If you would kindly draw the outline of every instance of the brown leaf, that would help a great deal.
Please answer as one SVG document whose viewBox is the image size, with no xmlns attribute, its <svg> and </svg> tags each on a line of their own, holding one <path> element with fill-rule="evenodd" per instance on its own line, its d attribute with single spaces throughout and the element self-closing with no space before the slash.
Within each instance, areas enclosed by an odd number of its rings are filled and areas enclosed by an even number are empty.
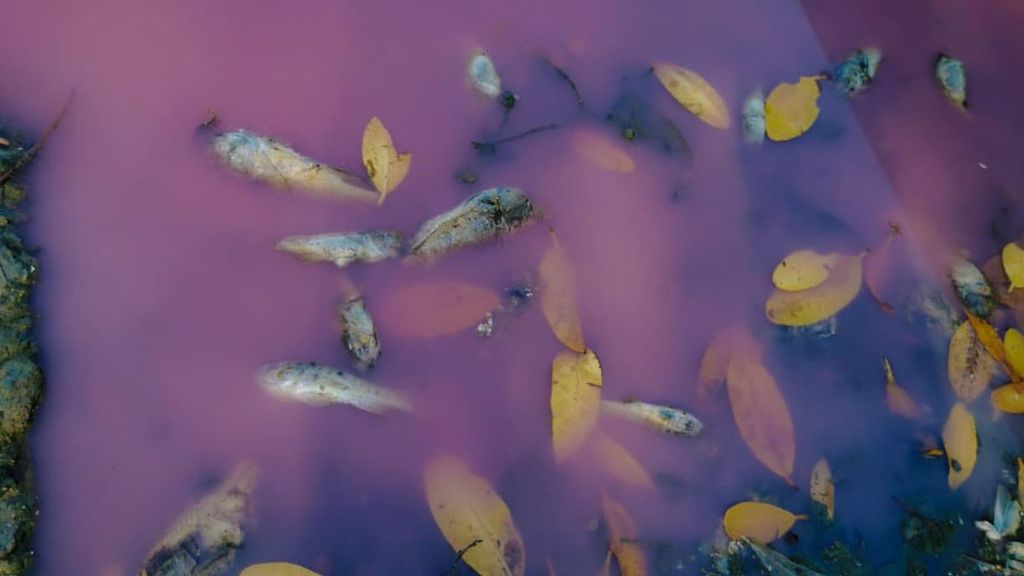
<svg viewBox="0 0 1024 576">
<path fill-rule="evenodd" d="M 793 424 L 787 405 L 773 377 L 761 363 L 758 358 L 735 357 L 727 368 L 727 386 L 734 419 L 743 439 L 758 460 L 792 485 L 792 476 L 795 457 L 796 442 Z"/>
<path fill-rule="evenodd" d="M 408 153 L 399 154 L 394 145 L 390 134 L 379 118 L 375 116 L 369 122 L 363 134 L 362 147 L 362 156 L 364 165 L 375 187 L 380 193 L 378 204 L 382 203 L 385 199 L 406 177 L 411 165 L 412 156 Z"/>
<path fill-rule="evenodd" d="M 888 359 L 883 359 L 884 366 L 886 377 L 886 384 L 887 404 L 890 411 L 894 414 L 902 416 L 911 419 L 916 419 L 923 415 L 923 411 L 904 388 L 896 382 L 892 367 Z"/>
<path fill-rule="evenodd" d="M 950 340 L 947 366 L 949 380 L 958 398 L 965 402 L 971 402 L 983 393 L 987 389 L 995 371 L 995 363 L 981 342 L 970 322 L 962 322 Z"/>
<path fill-rule="evenodd" d="M 637 529 L 634 520 L 622 505 L 611 499 L 606 495 L 602 495 L 602 505 L 609 536 L 609 546 L 611 554 L 615 557 L 621 576 L 645 576 L 647 572 L 647 564 L 643 549 L 633 541 L 637 539 Z"/>
<path fill-rule="evenodd" d="M 739 325 L 725 327 L 715 335 L 709 344 L 702 358 L 698 375 L 698 401 L 702 404 L 706 404 L 717 396 L 719 391 L 725 382 L 728 365 L 734 356 L 741 356 L 760 359 L 761 355 L 760 345 L 752 336 L 746 326 Z"/>
<path fill-rule="evenodd" d="M 552 330 L 561 342 L 571 350 L 582 353 L 586 350 L 580 317 L 577 309 L 575 276 L 569 258 L 553 230 L 550 244 L 542 259 L 539 268 L 542 312 Z"/>
</svg>

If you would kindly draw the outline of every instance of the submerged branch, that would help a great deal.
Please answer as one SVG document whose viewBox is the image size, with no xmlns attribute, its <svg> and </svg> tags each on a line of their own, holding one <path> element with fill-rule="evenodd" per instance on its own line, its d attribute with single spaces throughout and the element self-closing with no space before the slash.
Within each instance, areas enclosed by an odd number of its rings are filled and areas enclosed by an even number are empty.
<svg viewBox="0 0 1024 576">
<path fill-rule="evenodd" d="M 10 168 L 0 175 L 0 187 L 7 182 L 18 172 L 33 160 L 47 142 L 49 138 L 58 127 L 63 119 L 75 95 L 74 89 L 69 94 L 62 108 L 56 117 L 45 130 L 35 144 Z"/>
<path fill-rule="evenodd" d="M 566 71 L 557 65 L 549 58 L 544 58 L 544 61 L 570 88 L 576 101 L 580 108 L 585 108 L 585 103 L 581 93 L 576 83 Z"/>
<path fill-rule="evenodd" d="M 472 141 L 471 144 L 474 149 L 490 153 L 495 153 L 498 146 L 528 137 L 544 131 L 560 128 L 557 124 L 553 123 L 532 128 L 518 134 L 491 141 Z"/>
</svg>

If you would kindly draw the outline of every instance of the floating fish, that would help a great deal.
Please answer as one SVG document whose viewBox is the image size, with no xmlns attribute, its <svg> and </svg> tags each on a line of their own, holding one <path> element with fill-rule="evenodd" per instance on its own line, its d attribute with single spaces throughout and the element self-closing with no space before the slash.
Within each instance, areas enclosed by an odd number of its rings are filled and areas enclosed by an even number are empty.
<svg viewBox="0 0 1024 576">
<path fill-rule="evenodd" d="M 498 331 L 531 302 L 535 295 L 535 291 L 533 287 L 527 284 L 516 284 L 506 288 L 503 293 L 502 304 L 487 314 L 482 322 L 477 325 L 476 330 L 477 334 L 482 337 L 489 337 Z"/>
<path fill-rule="evenodd" d="M 374 367 L 381 354 L 381 347 L 376 325 L 366 307 L 364 297 L 356 296 L 347 300 L 339 309 L 339 320 L 341 325 L 342 339 L 346 349 L 353 361 L 355 367 L 361 371 L 368 371 Z"/>
<path fill-rule="evenodd" d="M 832 71 L 831 78 L 838 88 L 850 97 L 867 89 L 875 78 L 878 66 L 882 58 L 881 52 L 873 48 L 864 48 L 857 50 L 848 56 L 845 60 L 834 67 Z"/>
<path fill-rule="evenodd" d="M 402 242 L 400 233 L 392 231 L 369 231 L 367 232 L 337 233 L 287 237 L 277 244 L 277 250 L 291 253 L 308 262 L 331 262 L 341 269 L 354 262 L 376 262 L 397 256 Z"/>
<path fill-rule="evenodd" d="M 956 104 L 962 107 L 967 108 L 967 98 L 966 93 L 967 79 L 965 66 L 961 61 L 954 59 L 945 54 L 940 53 L 936 59 L 935 70 L 935 76 L 947 97 Z"/>
<path fill-rule="evenodd" d="M 765 103 L 764 94 L 759 90 L 750 95 L 745 101 L 742 110 L 742 127 L 745 141 L 752 144 L 759 144 L 764 141 L 766 130 Z"/>
<path fill-rule="evenodd" d="M 360 177 L 342 169 L 322 164 L 299 153 L 286 145 L 271 138 L 254 134 L 245 130 L 237 130 L 217 135 L 213 142 L 213 152 L 228 167 L 255 180 L 288 190 L 299 190 L 337 199 L 350 199 L 376 203 L 380 196 L 377 192 L 366 187 L 367 183 Z"/>
<path fill-rule="evenodd" d="M 662 432 L 693 437 L 699 435 L 703 428 L 702 422 L 691 414 L 682 410 L 666 406 L 651 404 L 639 401 L 633 401 L 621 402 L 605 400 L 602 403 L 602 410 L 606 413 L 646 424 Z"/>
<path fill-rule="evenodd" d="M 250 501 L 255 488 L 258 474 L 256 467 L 250 463 L 243 463 L 238 466 L 216 491 L 208 495 L 181 515 L 148 554 L 139 576 L 218 576 L 227 572 L 231 567 L 238 549 L 244 541 L 244 524 L 248 519 L 251 509 Z"/>
<path fill-rule="evenodd" d="M 402 393 L 372 384 L 356 376 L 325 366 L 313 363 L 285 362 L 265 367 L 260 374 L 260 381 L 264 388 L 273 395 L 279 398 L 301 402 L 314 406 L 325 406 L 335 404 L 347 404 L 374 414 L 383 414 L 391 410 L 412 411 L 412 404 Z"/>
<path fill-rule="evenodd" d="M 411 241 L 410 255 L 432 257 L 499 238 L 516 230 L 531 221 L 535 216 L 535 209 L 529 198 L 520 189 L 509 187 L 498 187 L 482 191 L 472 196 L 454 208 L 426 222 Z"/>
<path fill-rule="evenodd" d="M 470 61 L 467 69 L 467 73 L 470 83 L 474 90 L 482 95 L 492 99 L 497 98 L 501 95 L 501 80 L 491 59 L 485 52 L 479 52 Z"/>
<path fill-rule="evenodd" d="M 966 309 L 977 317 L 986 318 L 992 314 L 994 307 L 994 301 L 992 287 L 980 270 L 972 263 L 962 258 L 957 258 L 951 268 L 950 276 L 957 295 Z"/>
</svg>

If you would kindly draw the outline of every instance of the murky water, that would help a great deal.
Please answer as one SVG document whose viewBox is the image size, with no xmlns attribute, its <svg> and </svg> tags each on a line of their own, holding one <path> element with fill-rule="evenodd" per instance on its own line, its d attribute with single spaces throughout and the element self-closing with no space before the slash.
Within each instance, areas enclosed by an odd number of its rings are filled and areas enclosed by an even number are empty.
<svg viewBox="0 0 1024 576">
<path fill-rule="evenodd" d="M 1010 0 L 972 5 L 920 1 L 835 3 L 547 1 L 498 4 L 452 0 L 428 7 L 418 2 L 75 2 L 48 0 L 9 6 L 0 28 L 0 116 L 40 131 L 73 88 L 74 106 L 32 173 L 32 239 L 43 247 L 39 307 L 49 389 L 34 441 L 42 508 L 37 539 L 39 574 L 133 573 L 171 519 L 243 459 L 253 459 L 263 471 L 254 525 L 238 562 L 292 561 L 331 575 L 440 574 L 455 559 L 424 502 L 424 463 L 439 452 L 456 452 L 492 482 L 508 503 L 526 543 L 529 574 L 541 573 L 548 558 L 561 574 L 596 573 L 607 547 L 596 527 L 603 489 L 630 508 L 654 565 L 673 544 L 688 551 L 712 539 L 726 507 L 755 493 L 797 512 L 808 511 L 807 479 L 817 459 L 828 457 L 837 478 L 836 525 L 802 523 L 778 550 L 800 554 L 838 539 L 879 569 L 905 561 L 901 523 L 907 501 L 964 518 L 955 540 L 969 554 L 977 535 L 970 523 L 988 515 L 1004 455 L 1021 452 L 1006 415 L 994 422 L 984 398 L 973 406 L 984 434 L 981 461 L 967 485 L 951 493 L 944 461 L 920 457 L 921 437 L 937 438 L 954 396 L 946 380 L 946 353 L 906 311 L 920 283 L 941 287 L 949 253 L 962 247 L 980 265 L 1021 232 L 1019 74 L 1021 7 Z M 694 411 L 707 425 L 700 439 L 672 438 L 620 422 L 599 423 L 662 480 L 655 492 L 626 488 L 585 457 L 556 465 L 551 457 L 550 362 L 561 348 L 535 305 L 487 341 L 468 331 L 433 339 L 402 336 L 394 309 L 378 306 L 400 287 L 428 281 L 468 282 L 496 290 L 533 275 L 553 227 L 575 265 L 585 337 L 604 365 L 604 397 L 667 403 Z M 430 267 L 393 261 L 346 270 L 380 322 L 384 353 L 371 379 L 415 397 L 416 416 L 377 418 L 345 407 L 317 408 L 277 401 L 257 387 L 254 373 L 268 361 L 307 360 L 348 367 L 334 320 L 343 275 L 331 266 L 305 264 L 273 249 L 283 236 L 383 227 L 413 233 L 420 223 L 479 190 L 496 185 L 521 186 L 543 210 L 545 219 L 502 241 L 453 255 Z M 196 128 L 212 109 L 224 125 L 271 134 L 322 160 L 358 169 L 362 127 L 377 114 L 414 159 L 411 174 L 380 209 L 284 193 L 231 174 L 214 160 Z M 646 70 L 657 60 L 697 69 L 737 111 L 748 92 L 825 69 L 855 47 L 870 44 L 887 56 L 872 89 L 853 101 L 824 84 L 820 118 L 809 134 L 787 144 L 745 145 L 738 130 L 715 131 L 677 105 Z M 726 399 L 698 405 L 695 379 L 703 349 L 720 327 L 746 324 L 762 344 L 794 419 L 797 443 L 794 490 L 756 461 L 738 434 Z M 886 314 L 865 291 L 840 315 L 831 338 L 790 334 L 763 319 L 772 269 L 787 252 L 806 247 L 852 253 L 880 244 L 895 221 L 901 224 L 883 294 L 898 310 Z M 604 172 L 572 152 L 569 138 L 582 127 L 618 135 L 602 117 L 627 88 L 679 125 L 694 158 L 622 141 L 637 164 L 630 174 Z M 472 95 L 464 79 L 467 58 L 481 46 L 492 56 L 506 85 L 522 97 L 503 128 L 501 106 Z M 970 115 L 953 108 L 935 85 L 930 65 L 939 50 L 966 61 L 970 76 Z M 922 423 L 904 423 L 886 410 L 881 357 L 890 357 L 904 386 L 932 411 Z M 505 136 L 551 123 L 560 127 L 478 154 L 469 141 Z M 570 72 L 586 103 L 582 111 L 546 58 Z M 682 573 L 696 575 L 701 559 L 687 552 Z M 469 186 L 456 177 L 468 169 L 478 176 Z"/>
</svg>

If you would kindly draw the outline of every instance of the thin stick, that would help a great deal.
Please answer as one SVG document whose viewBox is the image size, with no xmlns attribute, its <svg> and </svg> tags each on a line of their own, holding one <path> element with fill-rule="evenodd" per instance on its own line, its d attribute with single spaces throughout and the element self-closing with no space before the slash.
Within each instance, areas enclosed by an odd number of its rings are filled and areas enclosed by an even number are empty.
<svg viewBox="0 0 1024 576">
<path fill-rule="evenodd" d="M 531 136 L 537 133 L 558 128 L 557 124 L 552 123 L 547 125 L 532 128 L 521 133 L 493 141 L 472 141 L 471 144 L 475 149 L 482 150 L 494 150 L 497 146 Z"/>
<path fill-rule="evenodd" d="M 462 561 L 465 554 L 472 548 L 480 544 L 484 541 L 480 539 L 476 539 L 464 548 L 458 552 L 456 557 L 450 569 L 446 572 L 444 576 L 455 576 L 458 564 Z"/>
<path fill-rule="evenodd" d="M 61 110 L 57 116 L 46 129 L 34 145 L 10 168 L 0 176 L 0 187 L 7 182 L 19 171 L 32 161 L 41 150 L 46 143 L 53 132 L 57 129 L 65 115 L 75 95 L 75 91 L 73 89 L 69 94 Z"/>
</svg>

